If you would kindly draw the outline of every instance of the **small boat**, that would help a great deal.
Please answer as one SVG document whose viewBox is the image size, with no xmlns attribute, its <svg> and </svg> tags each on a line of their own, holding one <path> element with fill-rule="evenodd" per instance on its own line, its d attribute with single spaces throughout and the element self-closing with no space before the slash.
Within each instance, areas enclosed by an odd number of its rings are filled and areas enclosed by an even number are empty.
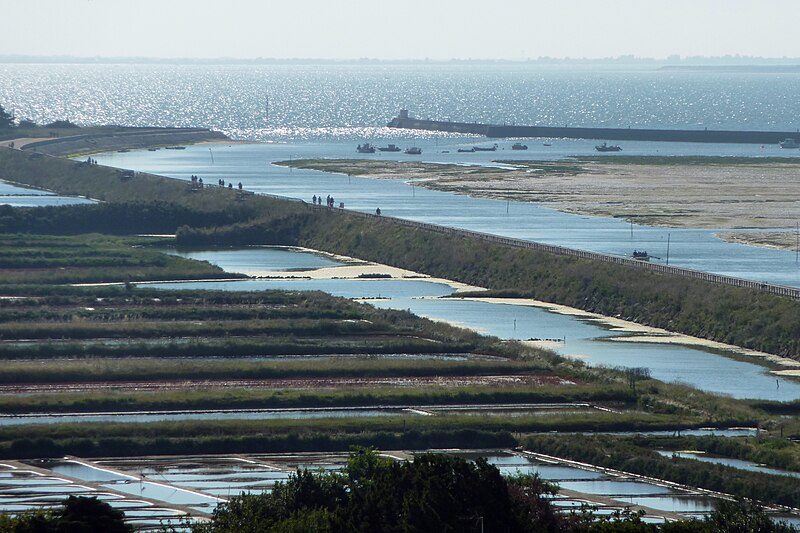
<svg viewBox="0 0 800 533">
<path fill-rule="evenodd" d="M 420 155 L 422 154 L 422 150 L 420 148 L 416 147 L 410 147 L 412 148 L 407 148 L 404 152 L 405 154 L 412 155 Z"/>
<path fill-rule="evenodd" d="M 153 151 L 151 152 L 157 151 L 160 149 L 156 147 L 150 147 L 149 149 L 148 147 L 148 151 Z"/>
<path fill-rule="evenodd" d="M 128 149 L 120 149 L 116 151 L 119 153 L 127 153 L 131 151 Z"/>
<path fill-rule="evenodd" d="M 632 255 L 633 259 L 640 261 L 648 262 L 650 261 L 650 257 L 646 251 L 642 251 L 634 250 Z"/>
<path fill-rule="evenodd" d="M 495 144 L 491 147 L 483 147 L 475 146 L 473 147 L 473 151 L 496 151 L 497 149 L 497 144 Z"/>
<path fill-rule="evenodd" d="M 527 150 L 528 148 L 528 146 L 518 142 L 512 145 L 512 150 Z"/>
<path fill-rule="evenodd" d="M 599 151 L 600 152 L 617 152 L 622 150 L 621 146 L 615 145 L 609 145 L 605 142 L 604 142 L 600 145 L 595 146 L 595 150 Z"/>
<path fill-rule="evenodd" d="M 369 143 L 365 143 L 363 144 L 359 144 L 357 147 L 357 152 L 360 153 L 375 153 L 376 149 L 376 148 Z"/>
<path fill-rule="evenodd" d="M 378 147 L 377 149 L 382 152 L 398 152 L 402 149 L 394 144 L 388 144 L 388 146 L 384 147 Z"/>
<path fill-rule="evenodd" d="M 550 143 L 546 142 L 542 144 L 544 145 L 543 146 L 547 147 L 551 147 L 553 145 Z"/>
<path fill-rule="evenodd" d="M 465 148 L 459 148 L 457 151 L 457 152 L 462 153 L 471 153 L 475 152 L 475 149 L 473 148 L 463 149 Z"/>
<path fill-rule="evenodd" d="M 800 148 L 800 144 L 794 139 L 792 138 L 788 138 L 779 143 L 780 147 L 786 149 L 795 149 Z"/>
<path fill-rule="evenodd" d="M 165 148 L 169 150 L 184 150 L 187 148 L 184 146 L 166 146 Z"/>
</svg>

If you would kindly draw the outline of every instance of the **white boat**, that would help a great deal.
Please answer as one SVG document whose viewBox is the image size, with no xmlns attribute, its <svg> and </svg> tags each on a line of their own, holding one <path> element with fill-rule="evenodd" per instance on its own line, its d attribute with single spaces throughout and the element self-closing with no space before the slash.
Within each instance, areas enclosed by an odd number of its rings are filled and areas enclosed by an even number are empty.
<svg viewBox="0 0 800 533">
<path fill-rule="evenodd" d="M 800 148 L 800 144 L 794 139 L 792 138 L 788 138 L 779 143 L 780 147 L 786 149 L 795 149 Z"/>
<path fill-rule="evenodd" d="M 412 148 L 407 148 L 404 152 L 409 155 L 420 155 L 422 154 L 422 150 L 420 148 L 416 147 L 410 147 Z"/>
</svg>

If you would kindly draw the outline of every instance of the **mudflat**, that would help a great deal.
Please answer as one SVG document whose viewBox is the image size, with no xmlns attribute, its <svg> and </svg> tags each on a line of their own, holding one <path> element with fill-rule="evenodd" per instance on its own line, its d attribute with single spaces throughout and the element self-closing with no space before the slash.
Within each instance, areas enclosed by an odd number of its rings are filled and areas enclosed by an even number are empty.
<svg viewBox="0 0 800 533">
<path fill-rule="evenodd" d="M 800 216 L 800 158 L 652 157 L 616 157 L 603 160 L 584 158 L 555 161 L 499 161 L 500 167 L 470 167 L 413 162 L 369 161 L 356 160 L 292 161 L 293 166 L 373 177 L 413 180 L 420 186 L 479 197 L 535 202 L 566 212 L 622 218 L 652 226 L 720 229 L 719 238 L 757 245 L 794 248 L 796 237 L 793 230 Z"/>
</svg>

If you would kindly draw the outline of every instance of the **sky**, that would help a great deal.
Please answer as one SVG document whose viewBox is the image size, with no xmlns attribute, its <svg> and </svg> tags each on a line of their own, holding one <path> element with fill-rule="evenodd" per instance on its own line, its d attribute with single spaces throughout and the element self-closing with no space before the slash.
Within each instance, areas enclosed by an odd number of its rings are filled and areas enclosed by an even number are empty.
<svg viewBox="0 0 800 533">
<path fill-rule="evenodd" d="M 742 55 L 760 57 L 800 57 L 800 40 L 796 39 L 800 15 L 800 0 L 404 0 L 400 1 L 299 0 L 2 0 L 4 27 L 0 35 L 0 55 L 103 57 L 218 58 L 429 59 L 522 59 L 542 57 L 601 58 L 628 55 L 643 57 Z"/>
</svg>

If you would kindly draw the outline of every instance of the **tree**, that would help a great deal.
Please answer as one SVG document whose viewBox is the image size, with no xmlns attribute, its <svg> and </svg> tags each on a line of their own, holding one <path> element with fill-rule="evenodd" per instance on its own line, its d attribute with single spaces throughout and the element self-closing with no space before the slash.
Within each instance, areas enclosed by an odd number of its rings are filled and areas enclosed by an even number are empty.
<svg viewBox="0 0 800 533">
<path fill-rule="evenodd" d="M 12 533 L 132 533 L 134 528 L 124 523 L 124 513 L 117 509 L 112 508 L 108 503 L 101 501 L 94 497 L 80 497 L 70 496 L 63 503 L 63 508 L 50 511 L 38 511 L 21 514 L 17 517 L 0 520 L 0 531 Z"/>
<path fill-rule="evenodd" d="M 3 106 L 0 106 L 0 130 L 6 129 L 10 129 L 14 127 L 14 117 L 4 110 Z"/>
<path fill-rule="evenodd" d="M 650 369 L 646 367 L 634 367 L 625 369 L 624 371 L 628 380 L 628 383 L 633 393 L 636 393 L 636 382 L 643 380 L 650 379 L 651 376 Z"/>
</svg>

